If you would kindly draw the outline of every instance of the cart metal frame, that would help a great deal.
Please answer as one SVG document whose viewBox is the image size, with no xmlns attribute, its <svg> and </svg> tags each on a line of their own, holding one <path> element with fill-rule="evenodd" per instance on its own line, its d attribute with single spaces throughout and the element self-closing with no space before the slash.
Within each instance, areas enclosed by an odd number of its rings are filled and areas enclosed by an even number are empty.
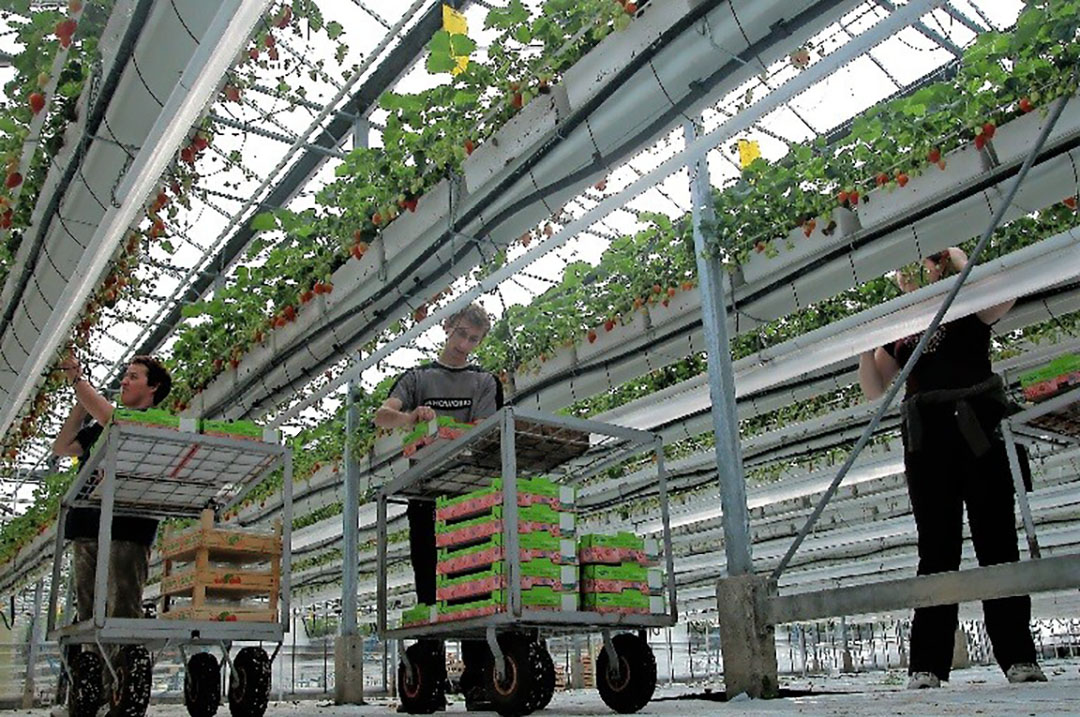
<svg viewBox="0 0 1080 717">
<path fill-rule="evenodd" d="M 595 421 L 506 406 L 484 420 L 462 437 L 424 448 L 416 462 L 400 476 L 383 485 L 377 493 L 377 627 L 380 640 L 432 638 L 481 638 L 487 641 L 496 659 L 495 668 L 501 676 L 503 662 L 495 632 L 517 628 L 537 628 L 548 634 L 600 632 L 616 670 L 619 663 L 611 643 L 610 634 L 613 629 L 638 630 L 675 625 L 678 613 L 662 438 L 657 434 Z M 661 514 L 667 608 L 665 614 L 603 614 L 590 611 L 551 611 L 526 609 L 522 606 L 517 494 L 518 463 L 516 439 L 520 423 L 584 432 L 602 439 L 599 444 L 590 440 L 590 448 L 580 457 L 529 471 L 536 474 L 560 472 L 568 484 L 587 478 L 635 456 L 652 451 L 656 466 Z M 392 628 L 388 626 L 387 556 L 387 504 L 409 498 L 433 499 L 436 494 L 458 494 L 487 486 L 486 481 L 497 474 L 503 479 L 503 536 L 510 588 L 505 611 L 491 615 L 426 625 Z M 478 444 L 496 434 L 499 438 L 499 467 L 479 465 L 472 453 Z M 412 672 L 406 659 L 406 670 Z"/>
<path fill-rule="evenodd" d="M 228 654 L 232 641 L 277 643 L 277 654 L 289 626 L 292 505 L 292 450 L 282 444 L 201 434 L 182 430 L 132 424 L 110 424 L 62 499 L 54 548 L 48 619 L 48 639 L 58 641 L 63 661 L 68 644 L 141 644 L 155 650 L 175 644 L 221 645 L 226 663 L 231 665 Z M 280 467 L 283 471 L 283 521 L 279 621 L 271 623 L 107 617 L 106 603 L 113 516 L 197 517 L 203 508 L 213 505 L 224 511 L 241 500 L 259 479 Z M 68 511 L 81 506 L 100 509 L 93 618 L 58 628 L 57 607 L 65 543 L 63 527 Z M 105 649 L 100 651 L 107 669 L 116 674 Z"/>
<path fill-rule="evenodd" d="M 1053 413 L 1067 409 L 1080 403 L 1080 388 L 1074 388 L 1003 419 L 1000 424 L 1000 429 L 1005 445 L 1017 501 L 1025 531 L 1030 557 L 1036 559 L 1042 557 L 1022 475 L 1016 445 L 1018 437 L 1025 442 L 1036 442 L 1061 447 L 1071 447 L 1080 446 L 1080 435 L 1069 435 L 1047 429 L 1033 424 L 1035 420 Z"/>
</svg>

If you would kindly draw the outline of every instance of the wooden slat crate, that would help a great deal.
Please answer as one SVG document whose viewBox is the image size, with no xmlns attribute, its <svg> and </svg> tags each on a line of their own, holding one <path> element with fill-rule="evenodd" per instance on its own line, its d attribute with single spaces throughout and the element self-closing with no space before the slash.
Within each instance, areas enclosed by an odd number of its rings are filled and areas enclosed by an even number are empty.
<svg viewBox="0 0 1080 717">
<path fill-rule="evenodd" d="M 277 622 L 277 611 L 263 607 L 219 606 L 196 608 L 192 606 L 187 606 L 172 610 L 162 615 L 162 619 L 174 619 L 229 622 L 237 621 L 242 622 Z"/>
<path fill-rule="evenodd" d="M 204 510 L 197 526 L 179 533 L 166 535 L 162 542 L 163 573 L 161 582 L 162 618 L 208 620 L 276 622 L 280 590 L 282 543 L 280 522 L 276 525 L 274 533 L 256 532 L 215 527 L 213 510 Z M 242 598 L 263 598 L 267 600 L 253 605 L 236 602 Z M 179 606 L 172 606 L 172 599 L 177 597 L 190 598 L 189 602 Z M 208 598 L 229 600 L 224 604 L 207 604 Z M 183 568 L 176 569 L 174 563 L 187 563 Z"/>
</svg>

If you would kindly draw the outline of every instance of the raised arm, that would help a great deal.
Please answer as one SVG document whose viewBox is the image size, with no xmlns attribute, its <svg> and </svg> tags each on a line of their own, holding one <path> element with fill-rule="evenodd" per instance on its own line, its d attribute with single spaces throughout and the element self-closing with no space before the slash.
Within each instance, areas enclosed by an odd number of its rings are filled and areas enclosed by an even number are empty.
<svg viewBox="0 0 1080 717">
<path fill-rule="evenodd" d="M 59 456 L 78 456 L 82 454 L 83 448 L 76 439 L 83 422 L 88 414 L 103 426 L 108 424 L 113 414 L 114 406 L 96 390 L 82 374 L 81 364 L 73 357 L 69 357 L 60 366 L 73 386 L 76 399 L 76 403 L 53 443 L 53 453 Z"/>
<path fill-rule="evenodd" d="M 428 406 L 419 406 L 411 411 L 404 411 L 402 401 L 395 397 L 389 397 L 375 413 L 374 422 L 377 427 L 389 429 L 410 427 L 421 421 L 429 421 L 436 419 L 436 412 Z"/>
<path fill-rule="evenodd" d="M 900 369 L 894 358 L 883 349 L 879 348 L 864 352 L 860 356 L 858 371 L 858 377 L 861 389 L 868 399 L 874 400 L 884 395 L 889 385 Z"/>
</svg>

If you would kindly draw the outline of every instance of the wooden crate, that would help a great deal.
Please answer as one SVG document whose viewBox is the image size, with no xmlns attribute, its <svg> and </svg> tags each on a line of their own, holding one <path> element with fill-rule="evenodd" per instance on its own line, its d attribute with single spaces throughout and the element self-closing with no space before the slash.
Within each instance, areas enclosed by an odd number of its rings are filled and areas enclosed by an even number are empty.
<svg viewBox="0 0 1080 717">
<path fill-rule="evenodd" d="M 180 619 L 275 622 L 280 594 L 282 539 L 280 522 L 276 524 L 274 533 L 215 528 L 213 510 L 203 510 L 198 525 L 182 532 L 166 535 L 162 542 L 163 573 L 161 583 L 162 609 L 162 619 Z M 206 604 L 208 599 L 238 600 L 265 596 L 267 602 L 256 605 L 233 604 L 217 605 Z M 189 604 L 173 607 L 172 600 L 177 597 L 190 598 Z M 178 570 L 175 563 L 186 563 Z"/>
<path fill-rule="evenodd" d="M 206 606 L 199 608 L 192 606 L 186 606 L 169 611 L 161 615 L 162 619 L 173 619 L 228 622 L 277 622 L 278 618 L 276 609 L 271 610 L 263 607 L 225 606 Z"/>
<path fill-rule="evenodd" d="M 273 571 L 242 570 L 226 567 L 210 567 L 202 572 L 195 566 L 169 573 L 162 578 L 160 591 L 162 596 L 191 597 L 196 585 L 204 585 L 206 597 L 234 599 L 264 595 L 268 595 L 277 587 Z"/>
</svg>

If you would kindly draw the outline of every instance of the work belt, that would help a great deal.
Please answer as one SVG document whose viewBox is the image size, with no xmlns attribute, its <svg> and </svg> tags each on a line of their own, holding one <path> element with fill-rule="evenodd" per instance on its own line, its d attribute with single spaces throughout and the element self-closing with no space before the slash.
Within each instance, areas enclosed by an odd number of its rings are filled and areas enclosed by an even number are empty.
<svg viewBox="0 0 1080 717">
<path fill-rule="evenodd" d="M 981 408 L 991 406 L 1000 408 L 1002 417 L 1012 412 L 1013 407 L 1006 394 L 1003 380 L 996 373 L 984 381 L 966 388 L 933 390 L 917 393 L 905 399 L 900 410 L 907 438 L 906 449 L 909 453 L 918 453 L 923 447 L 924 422 L 923 411 L 932 407 L 936 409 L 949 405 L 953 406 L 958 429 L 976 458 L 983 455 L 991 449 L 991 439 L 987 434 L 972 403 L 976 399 Z"/>
</svg>

